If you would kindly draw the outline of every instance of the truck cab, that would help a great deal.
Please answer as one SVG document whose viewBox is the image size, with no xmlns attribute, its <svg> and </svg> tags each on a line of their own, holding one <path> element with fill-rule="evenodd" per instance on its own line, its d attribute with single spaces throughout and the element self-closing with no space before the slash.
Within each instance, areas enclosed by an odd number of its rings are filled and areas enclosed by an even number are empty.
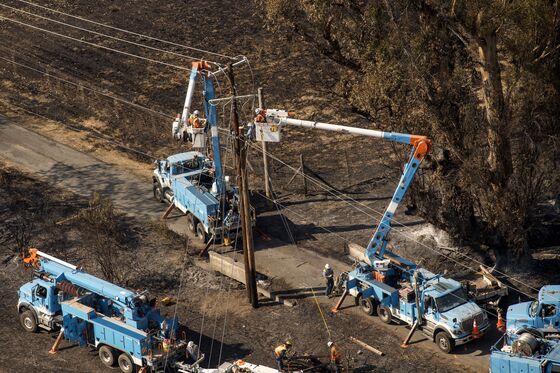
<svg viewBox="0 0 560 373">
<path fill-rule="evenodd" d="M 32 281 L 21 286 L 18 292 L 19 297 L 17 307 L 22 326 L 28 331 L 35 332 L 38 327 L 49 331 L 58 329 L 62 321 L 59 299 L 61 295 L 53 283 L 37 278 Z"/>
<path fill-rule="evenodd" d="M 515 304 L 510 306 L 507 311 L 506 321 L 507 331 L 510 334 L 515 334 L 524 329 L 541 329 L 546 335 L 546 332 L 558 333 L 560 329 L 560 285 L 545 285 L 540 290 L 537 299 L 532 301 Z"/>
<path fill-rule="evenodd" d="M 424 323 L 421 329 L 427 335 L 445 352 L 449 352 L 456 346 L 471 342 L 474 338 L 473 331 L 475 320 L 479 335 L 483 335 L 488 329 L 490 325 L 487 315 L 474 301 L 469 300 L 461 284 L 454 280 L 436 276 L 423 285 L 423 315 Z"/>
</svg>

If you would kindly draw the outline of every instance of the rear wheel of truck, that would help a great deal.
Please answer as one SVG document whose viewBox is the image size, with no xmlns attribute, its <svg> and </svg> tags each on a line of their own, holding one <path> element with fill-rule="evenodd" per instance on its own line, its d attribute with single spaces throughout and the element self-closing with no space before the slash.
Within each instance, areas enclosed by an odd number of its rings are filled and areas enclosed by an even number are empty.
<svg viewBox="0 0 560 373">
<path fill-rule="evenodd" d="M 454 347 L 454 341 L 448 334 L 448 333 L 442 331 L 442 332 L 437 333 L 436 337 L 435 338 L 435 342 L 440 349 L 444 352 L 446 353 L 450 353 Z"/>
<path fill-rule="evenodd" d="M 392 320 L 392 314 L 390 310 L 387 306 L 383 305 L 378 305 L 377 308 L 377 313 L 381 321 L 387 324 L 391 324 Z"/>
<path fill-rule="evenodd" d="M 205 243 L 206 243 L 207 237 L 203 224 L 200 221 L 197 225 L 196 230 L 196 235 L 200 242 Z"/>
<path fill-rule="evenodd" d="M 124 353 L 122 353 L 118 358 L 118 363 L 120 370 L 124 373 L 133 373 L 137 370 L 131 358 L 128 354 Z"/>
<path fill-rule="evenodd" d="M 195 233 L 196 231 L 196 223 L 195 218 L 192 213 L 187 213 L 186 220 L 187 223 L 186 223 L 188 231 L 192 233 Z"/>
<path fill-rule="evenodd" d="M 115 364 L 116 360 L 115 351 L 112 347 L 105 345 L 104 345 L 100 347 L 98 352 L 100 359 L 105 366 L 109 367 L 113 367 Z"/>
<path fill-rule="evenodd" d="M 23 328 L 28 332 L 33 333 L 37 331 L 37 321 L 34 313 L 30 310 L 26 310 L 20 314 L 20 322 Z"/>
<path fill-rule="evenodd" d="M 360 297 L 359 302 L 361 310 L 365 313 L 371 316 L 375 315 L 376 309 L 376 301 L 372 298 L 364 298 Z"/>
</svg>

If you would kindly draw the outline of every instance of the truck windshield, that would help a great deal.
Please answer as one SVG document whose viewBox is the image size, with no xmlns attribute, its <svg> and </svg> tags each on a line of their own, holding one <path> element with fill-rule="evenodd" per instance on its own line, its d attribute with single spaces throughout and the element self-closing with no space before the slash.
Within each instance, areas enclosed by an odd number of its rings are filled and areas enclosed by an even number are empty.
<svg viewBox="0 0 560 373">
<path fill-rule="evenodd" d="M 538 310 L 539 306 L 539 302 L 536 300 L 534 300 L 531 304 L 530 306 L 529 313 L 531 317 L 536 317 L 537 315 Z"/>
<path fill-rule="evenodd" d="M 459 288 L 443 296 L 436 298 L 436 302 L 438 309 L 440 313 L 446 312 L 463 304 L 467 302 L 466 296 L 462 288 Z"/>
</svg>

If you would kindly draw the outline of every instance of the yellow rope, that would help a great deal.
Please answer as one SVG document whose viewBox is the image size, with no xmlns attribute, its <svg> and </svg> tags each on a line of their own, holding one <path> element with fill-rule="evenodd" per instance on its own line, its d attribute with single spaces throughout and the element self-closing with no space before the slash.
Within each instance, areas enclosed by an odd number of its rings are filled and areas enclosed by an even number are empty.
<svg viewBox="0 0 560 373">
<path fill-rule="evenodd" d="M 329 339 L 331 339 L 331 333 L 330 328 L 329 328 L 325 317 L 314 290 L 313 287 L 309 287 L 312 293 L 316 304 L 318 309 L 319 309 L 320 314 L 326 329 L 329 336 Z"/>
</svg>

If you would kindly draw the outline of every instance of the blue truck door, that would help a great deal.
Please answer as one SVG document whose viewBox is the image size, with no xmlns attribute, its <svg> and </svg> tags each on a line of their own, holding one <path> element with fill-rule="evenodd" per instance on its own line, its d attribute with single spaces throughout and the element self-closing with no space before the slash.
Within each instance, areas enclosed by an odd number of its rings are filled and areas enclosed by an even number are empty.
<svg viewBox="0 0 560 373">
<path fill-rule="evenodd" d="M 433 297 L 429 296 L 426 296 L 424 300 L 425 302 L 424 307 L 426 315 L 430 315 L 435 321 L 439 320 L 439 314 L 437 311 L 436 303 Z"/>
</svg>

